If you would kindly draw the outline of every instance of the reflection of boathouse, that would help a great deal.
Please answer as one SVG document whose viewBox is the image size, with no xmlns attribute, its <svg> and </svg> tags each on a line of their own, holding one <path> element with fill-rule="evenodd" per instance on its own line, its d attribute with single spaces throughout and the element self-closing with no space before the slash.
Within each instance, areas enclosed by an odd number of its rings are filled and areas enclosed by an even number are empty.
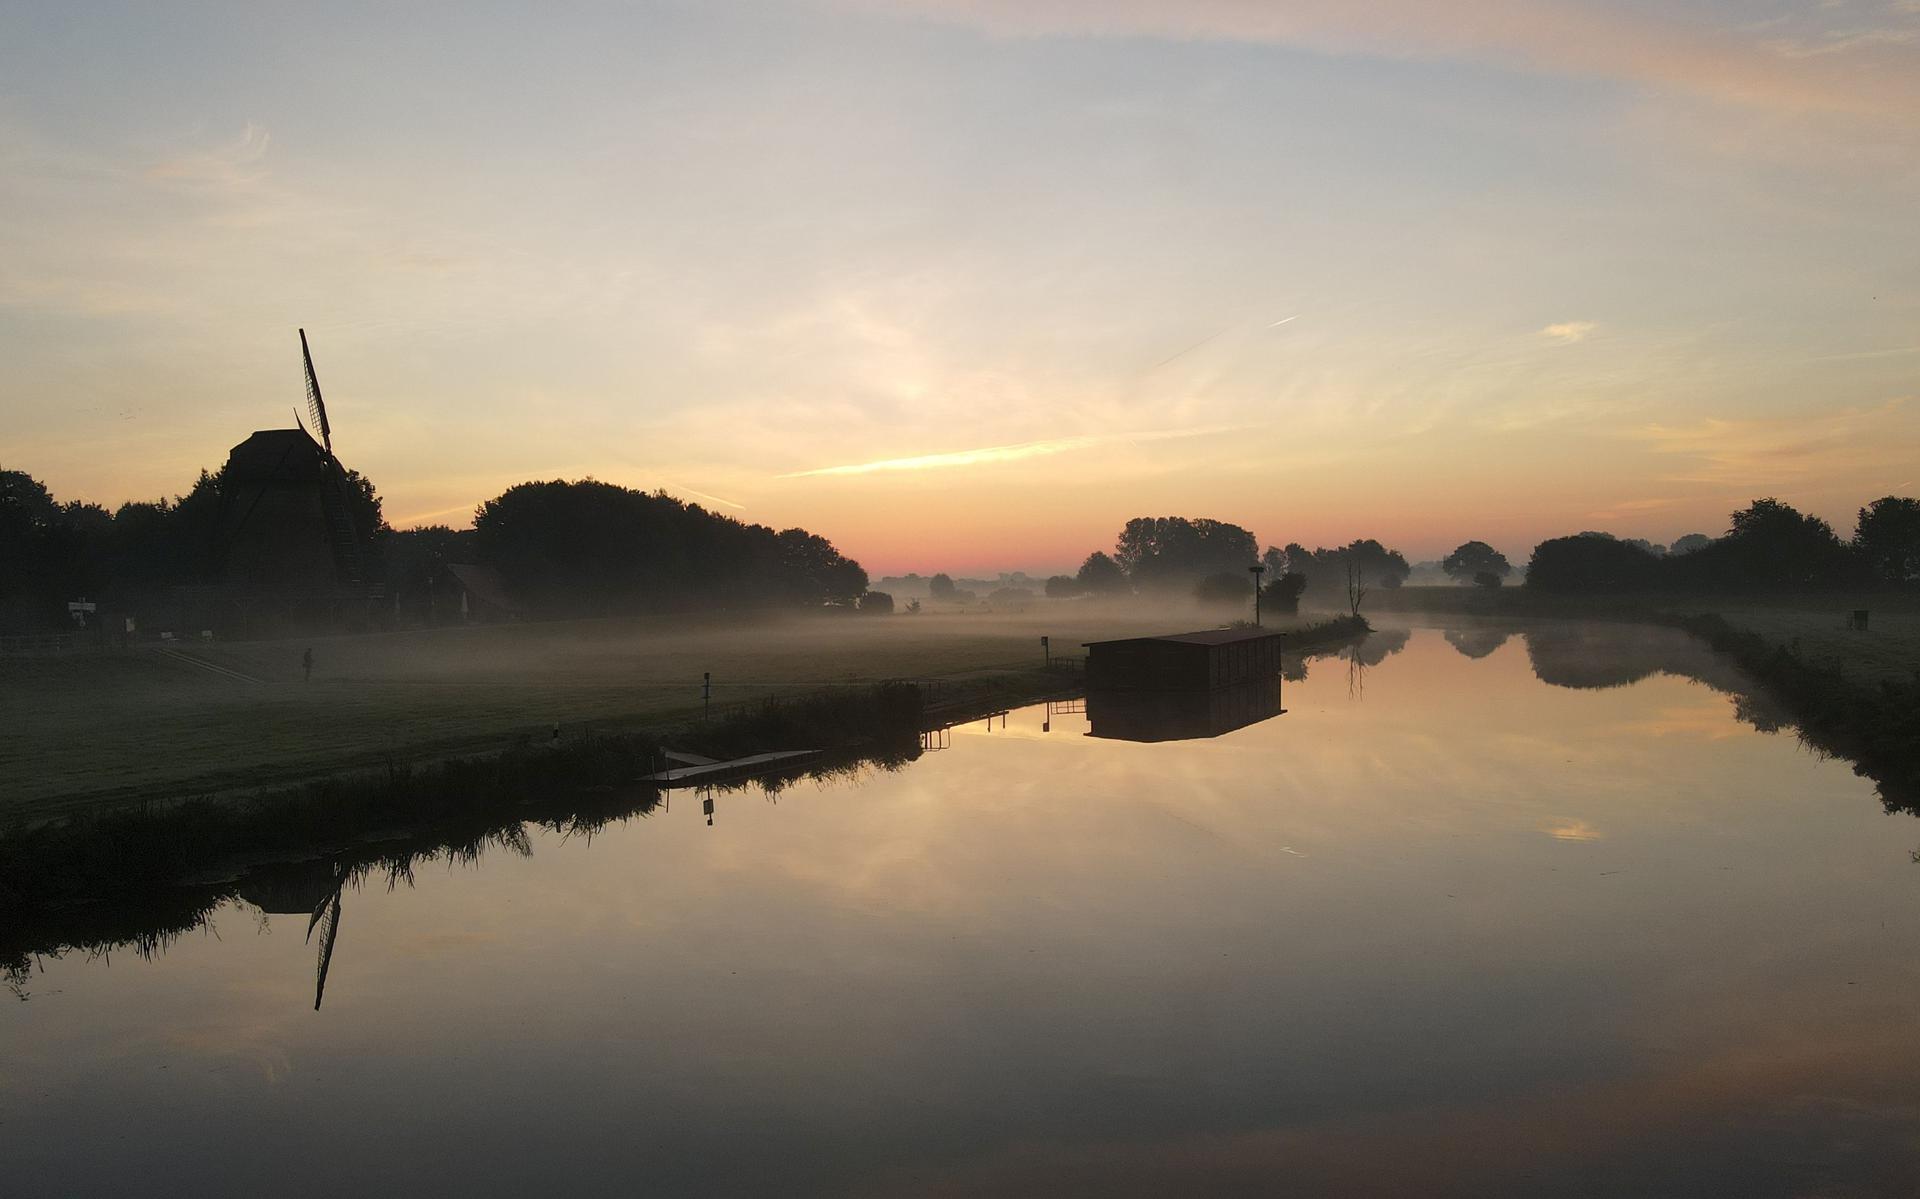
<svg viewBox="0 0 1920 1199">
<path fill-rule="evenodd" d="M 1277 677 L 1281 667 L 1281 634 L 1256 627 L 1212 630 L 1155 637 L 1134 638 L 1087 643 L 1086 679 L 1090 691 L 1132 690 L 1205 691 Z"/>
<path fill-rule="evenodd" d="M 1216 737 L 1281 714 L 1281 685 L 1278 679 L 1271 678 L 1203 691 L 1094 691 L 1086 697 L 1089 736 L 1139 742 L 1156 742 Z"/>
</svg>

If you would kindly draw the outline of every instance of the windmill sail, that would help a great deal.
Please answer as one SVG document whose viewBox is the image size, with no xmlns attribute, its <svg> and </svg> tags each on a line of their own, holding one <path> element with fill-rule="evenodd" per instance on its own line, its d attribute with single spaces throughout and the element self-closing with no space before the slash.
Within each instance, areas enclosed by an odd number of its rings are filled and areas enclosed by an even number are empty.
<svg viewBox="0 0 1920 1199">
<path fill-rule="evenodd" d="M 314 427 L 318 430 L 323 448 L 331 455 L 330 428 L 322 395 L 312 361 L 304 329 L 300 329 L 299 334 L 301 342 L 309 416 Z"/>
</svg>

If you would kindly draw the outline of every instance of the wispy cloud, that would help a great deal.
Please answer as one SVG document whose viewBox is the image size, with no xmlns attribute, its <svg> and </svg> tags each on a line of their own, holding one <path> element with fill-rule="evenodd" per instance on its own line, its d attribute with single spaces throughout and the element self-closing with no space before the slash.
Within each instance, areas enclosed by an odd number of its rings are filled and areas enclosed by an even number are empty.
<svg viewBox="0 0 1920 1199">
<path fill-rule="evenodd" d="M 1673 482 L 1760 487 L 1787 486 L 1806 480 L 1842 479 L 1880 472 L 1910 462 L 1920 453 L 1920 420 L 1902 398 L 1869 408 L 1852 408 L 1773 418 L 1749 419 L 1709 418 L 1686 425 L 1650 424 L 1629 434 L 1656 452 L 1689 461 L 1688 468 L 1668 478 Z"/>
<path fill-rule="evenodd" d="M 1885 114 L 1920 101 L 1920 73 L 1911 72 L 1908 21 L 1897 11 L 1865 26 L 1821 29 L 1789 39 L 1731 26 L 1719 27 L 1581 0 L 1461 0 L 1443 5 L 1424 0 L 1379 0 L 1361 5 L 1342 0 L 836 0 L 842 6 L 962 24 L 1009 36 L 1121 36 L 1262 42 L 1334 54 L 1471 58 L 1540 72 L 1606 78 L 1748 104 Z"/>
<path fill-rule="evenodd" d="M 1589 321 L 1571 321 L 1547 325 L 1539 331 L 1541 335 L 1563 344 L 1571 344 L 1584 340 L 1597 328 L 1596 323 Z"/>
<path fill-rule="evenodd" d="M 145 177 L 152 181 L 186 186 L 224 188 L 251 186 L 264 179 L 267 172 L 265 161 L 272 147 L 272 137 L 264 127 L 248 122 L 234 139 L 217 145 L 192 149 L 153 164 L 144 171 Z"/>
<path fill-rule="evenodd" d="M 1120 434 L 1089 435 L 979 448 L 826 467 L 782 474 L 778 478 L 795 478 L 860 475 L 877 473 L 945 469 L 1011 462 L 1066 453 L 1106 445 L 1187 438 L 1232 431 L 1230 425 L 1182 430 L 1159 430 Z"/>
</svg>

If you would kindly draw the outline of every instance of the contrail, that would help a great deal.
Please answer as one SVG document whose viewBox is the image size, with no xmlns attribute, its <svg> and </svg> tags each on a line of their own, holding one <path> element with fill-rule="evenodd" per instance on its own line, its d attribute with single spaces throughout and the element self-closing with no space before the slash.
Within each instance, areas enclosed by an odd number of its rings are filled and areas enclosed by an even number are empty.
<svg viewBox="0 0 1920 1199">
<path fill-rule="evenodd" d="M 1238 325 L 1230 325 L 1171 355 L 1151 365 L 1144 373 L 1150 373 L 1202 348 L 1238 327 Z"/>
<path fill-rule="evenodd" d="M 694 489 L 670 480 L 663 480 L 669 488 L 675 489 L 697 498 L 738 510 L 744 510 L 746 505 Z"/>
<path fill-rule="evenodd" d="M 1235 322 L 1159 361 L 1148 367 L 1144 373 L 1151 373 L 1210 344 L 1230 332 L 1242 327 L 1246 322 Z M 1299 319 L 1299 313 L 1268 324 L 1264 328 L 1273 329 Z"/>
</svg>

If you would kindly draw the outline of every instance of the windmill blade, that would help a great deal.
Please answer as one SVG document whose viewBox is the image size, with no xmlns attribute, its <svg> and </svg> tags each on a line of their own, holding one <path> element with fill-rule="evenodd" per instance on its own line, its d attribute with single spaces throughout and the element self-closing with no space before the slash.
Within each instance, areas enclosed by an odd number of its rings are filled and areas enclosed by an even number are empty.
<svg viewBox="0 0 1920 1199">
<path fill-rule="evenodd" d="M 318 429 L 323 447 L 328 454 L 332 454 L 329 424 L 321 391 L 312 361 L 306 336 L 303 328 L 298 331 L 301 342 L 309 416 L 314 426 Z"/>
<path fill-rule="evenodd" d="M 321 941 L 317 968 L 315 1010 L 320 1010 L 337 936 L 342 904 L 341 895 L 337 890 L 326 910 L 321 930 Z"/>
</svg>

